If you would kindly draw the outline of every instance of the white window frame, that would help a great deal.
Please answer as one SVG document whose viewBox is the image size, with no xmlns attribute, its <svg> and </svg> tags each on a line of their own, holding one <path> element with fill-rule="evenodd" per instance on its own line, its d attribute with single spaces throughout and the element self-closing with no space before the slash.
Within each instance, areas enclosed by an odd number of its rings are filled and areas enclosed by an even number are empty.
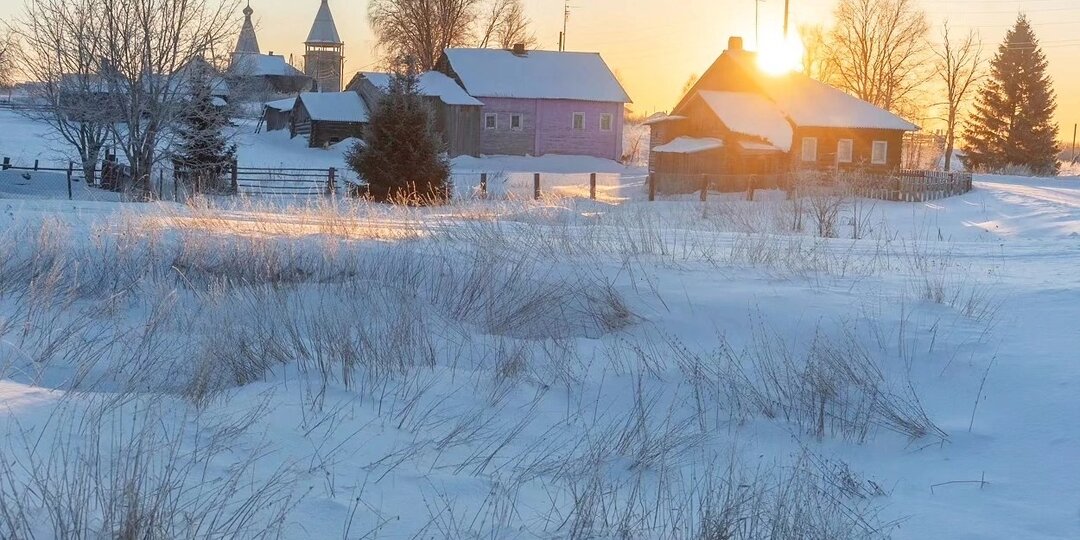
<svg viewBox="0 0 1080 540">
<path fill-rule="evenodd" d="M 871 164 L 876 165 L 883 165 L 888 163 L 888 141 L 876 140 L 872 142 L 871 160 Z M 879 156 L 879 148 L 881 149 Z"/>
<path fill-rule="evenodd" d="M 511 113 L 510 128 L 513 131 L 523 131 L 524 127 L 524 115 L 520 113 Z M 515 119 L 517 121 L 517 125 L 515 128 Z"/>
<path fill-rule="evenodd" d="M 853 139 L 839 139 L 837 145 L 837 163 L 853 163 L 853 158 L 854 143 Z M 846 146 L 846 152 L 844 151 Z"/>
<path fill-rule="evenodd" d="M 498 113 L 485 113 L 484 118 L 484 127 L 485 131 L 490 131 L 498 129 Z M 488 119 L 494 119 L 494 126 L 489 126 Z"/>
<path fill-rule="evenodd" d="M 817 147 L 818 139 L 815 137 L 803 137 L 800 148 L 801 150 L 801 161 L 806 162 L 818 162 L 818 156 Z"/>
<path fill-rule="evenodd" d="M 600 115 L 600 124 L 599 122 L 600 131 L 605 132 L 609 132 L 613 131 L 614 123 L 614 116 L 609 113 L 604 113 Z M 605 119 L 607 122 L 607 128 L 604 127 L 605 123 Z"/>
<path fill-rule="evenodd" d="M 585 131 L 585 112 L 573 112 L 572 115 L 571 125 L 571 129 L 575 131 Z M 581 118 L 580 124 L 580 128 L 578 125 L 578 118 Z"/>
</svg>

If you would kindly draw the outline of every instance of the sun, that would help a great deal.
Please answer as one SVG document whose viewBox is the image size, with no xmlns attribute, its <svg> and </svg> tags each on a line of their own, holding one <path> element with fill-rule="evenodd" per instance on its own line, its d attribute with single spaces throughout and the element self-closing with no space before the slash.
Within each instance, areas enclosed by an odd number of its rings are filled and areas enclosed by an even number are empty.
<svg viewBox="0 0 1080 540">
<path fill-rule="evenodd" d="M 804 52 L 804 46 L 798 36 L 793 34 L 785 38 L 778 36 L 773 39 L 762 40 L 757 56 L 757 63 L 759 68 L 767 74 L 780 75 L 801 70 Z"/>
</svg>

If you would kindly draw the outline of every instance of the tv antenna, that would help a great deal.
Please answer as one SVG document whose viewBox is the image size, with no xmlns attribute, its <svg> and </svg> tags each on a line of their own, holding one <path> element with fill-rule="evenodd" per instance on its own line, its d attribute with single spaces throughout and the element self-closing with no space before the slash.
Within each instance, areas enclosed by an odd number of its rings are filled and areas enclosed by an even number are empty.
<svg viewBox="0 0 1080 540">
<path fill-rule="evenodd" d="M 568 23 L 570 17 L 571 9 L 576 6 L 570 6 L 570 0 L 564 0 L 564 14 L 563 29 L 560 34 L 559 45 L 559 51 L 563 53 L 566 49 L 566 46 Z"/>
</svg>

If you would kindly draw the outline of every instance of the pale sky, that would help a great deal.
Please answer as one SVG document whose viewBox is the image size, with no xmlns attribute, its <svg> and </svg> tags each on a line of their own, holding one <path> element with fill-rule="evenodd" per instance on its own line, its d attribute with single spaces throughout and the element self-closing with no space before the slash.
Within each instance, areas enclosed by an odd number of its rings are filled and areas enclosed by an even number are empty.
<svg viewBox="0 0 1080 540">
<path fill-rule="evenodd" d="M 748 48 L 754 48 L 755 25 L 754 0 L 573 0 L 568 32 L 568 49 L 600 52 L 622 80 L 635 103 L 635 111 L 648 113 L 671 108 L 690 73 L 701 73 L 722 52 L 730 35 L 743 35 Z M 1062 140 L 1071 138 L 1073 123 L 1080 122 L 1080 69 L 1075 68 L 1080 52 L 1080 0 L 919 0 L 930 17 L 935 39 L 939 35 L 941 22 L 948 18 L 958 33 L 974 27 L 981 35 L 988 55 L 992 54 L 1021 9 L 1028 14 L 1048 58 L 1057 93 Z M 320 0 L 252 0 L 260 45 L 265 52 L 299 56 Z M 366 19 L 367 0 L 329 0 L 346 46 L 348 73 L 371 68 L 377 61 L 373 53 L 373 36 Z M 563 0 L 524 0 L 542 48 L 555 49 L 562 24 Z M 792 24 L 826 22 L 830 19 L 834 0 L 791 0 Z M 778 35 L 782 25 L 783 0 L 761 0 L 761 35 Z M 6 18 L 20 11 L 19 0 L 0 0 L 0 18 Z"/>
</svg>

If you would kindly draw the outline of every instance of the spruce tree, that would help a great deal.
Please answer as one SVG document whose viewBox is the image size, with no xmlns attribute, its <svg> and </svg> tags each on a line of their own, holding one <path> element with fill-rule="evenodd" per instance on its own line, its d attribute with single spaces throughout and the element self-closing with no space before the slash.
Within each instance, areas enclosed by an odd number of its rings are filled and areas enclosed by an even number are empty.
<svg viewBox="0 0 1080 540">
<path fill-rule="evenodd" d="M 444 200 L 447 196 L 446 188 L 450 172 L 450 165 L 443 152 L 443 143 L 434 129 L 432 112 L 419 91 L 419 78 L 412 68 L 397 71 L 392 77 L 387 92 L 373 112 L 362 143 L 357 143 L 346 155 L 347 164 L 369 185 L 369 192 L 373 199 L 382 202 L 405 202 L 413 204 L 430 204 Z"/>
<path fill-rule="evenodd" d="M 204 76 L 196 76 L 192 82 L 192 93 L 181 114 L 178 131 L 178 147 L 173 157 L 174 165 L 183 172 L 190 188 L 197 192 L 224 192 L 230 189 L 226 172 L 234 159 L 236 147 L 228 145 L 222 130 L 231 123 L 226 109 L 216 102 L 209 79 Z"/>
<path fill-rule="evenodd" d="M 1015 25 L 1007 34 L 991 64 L 991 73 L 980 89 L 975 109 L 964 135 L 967 155 L 965 162 L 969 168 L 980 170 L 999 170 L 1009 166 L 1022 166 L 1039 175 L 1052 175 L 1058 172 L 1057 126 L 1053 121 L 1056 105 L 1052 82 L 1047 72 L 1048 62 L 1025 15 L 1020 15 Z"/>
</svg>

